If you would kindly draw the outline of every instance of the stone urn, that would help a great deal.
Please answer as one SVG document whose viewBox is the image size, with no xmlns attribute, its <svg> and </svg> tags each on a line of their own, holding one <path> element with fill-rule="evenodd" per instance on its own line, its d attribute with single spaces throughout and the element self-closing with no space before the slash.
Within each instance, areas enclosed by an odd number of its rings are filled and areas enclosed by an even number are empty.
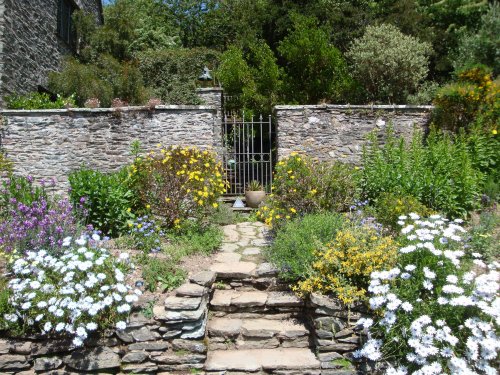
<svg viewBox="0 0 500 375">
<path fill-rule="evenodd" d="M 254 180 L 249 183 L 245 192 L 246 205 L 251 208 L 258 208 L 261 202 L 265 199 L 266 195 L 264 188 L 260 182 Z"/>
</svg>

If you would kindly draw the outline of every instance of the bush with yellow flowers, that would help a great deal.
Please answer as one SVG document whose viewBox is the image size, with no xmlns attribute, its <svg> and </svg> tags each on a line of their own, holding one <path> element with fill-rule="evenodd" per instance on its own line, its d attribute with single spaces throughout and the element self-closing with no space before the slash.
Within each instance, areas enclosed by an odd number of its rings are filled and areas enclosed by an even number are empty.
<svg viewBox="0 0 500 375">
<path fill-rule="evenodd" d="M 217 199 L 226 190 L 226 183 L 222 175 L 221 163 L 216 161 L 215 153 L 206 150 L 202 151 L 194 147 L 178 147 L 172 146 L 164 148 L 159 145 L 157 150 L 149 152 L 144 159 L 136 161 L 131 167 L 131 173 L 140 176 L 135 188 L 138 193 L 143 206 L 148 207 L 153 215 L 163 221 L 165 226 L 179 228 L 186 219 L 190 218 L 199 219 L 204 217 L 207 211 L 218 206 Z"/>
<path fill-rule="evenodd" d="M 257 216 L 268 225 L 276 228 L 295 216 L 310 213 L 328 211 L 335 211 L 340 212 L 347 211 L 357 195 L 356 169 L 349 165 L 337 162 L 333 163 L 320 162 L 293 152 L 290 156 L 277 163 L 273 178 L 273 188 L 272 193 L 261 208 L 257 212 Z"/>
<path fill-rule="evenodd" d="M 306 279 L 297 283 L 293 288 L 296 293 L 303 296 L 313 292 L 324 294 L 332 294 L 346 304 L 350 304 L 357 301 L 364 300 L 370 280 L 371 272 L 389 268 L 396 263 L 397 245 L 391 237 L 380 235 L 375 229 L 364 226 L 352 226 L 352 227 L 338 231 L 333 241 L 315 253 L 315 260 L 312 265 L 313 273 Z"/>
<path fill-rule="evenodd" d="M 479 65 L 470 68 L 457 73 L 457 81 L 442 88 L 437 94 L 434 100 L 435 110 L 434 109 L 433 121 L 439 128 L 451 130 L 455 131 L 462 128 L 468 128 L 475 120 L 480 118 L 484 129 L 489 132 L 496 131 L 498 125 L 497 120 L 500 114 L 500 85 L 498 80 L 493 80 L 491 69 L 485 66 Z"/>
</svg>

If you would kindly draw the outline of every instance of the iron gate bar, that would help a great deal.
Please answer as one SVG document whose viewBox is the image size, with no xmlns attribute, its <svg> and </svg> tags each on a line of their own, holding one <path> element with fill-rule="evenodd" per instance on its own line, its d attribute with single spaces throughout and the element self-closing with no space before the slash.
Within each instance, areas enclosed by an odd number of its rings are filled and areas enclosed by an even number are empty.
<svg viewBox="0 0 500 375">
<path fill-rule="evenodd" d="M 227 179 L 229 182 L 229 187 L 226 195 L 230 196 L 243 195 L 249 181 L 255 180 L 258 181 L 265 187 L 266 191 L 270 192 L 272 183 L 272 119 L 271 115 L 266 122 L 261 114 L 257 121 L 254 115 L 249 120 L 245 119 L 244 113 L 240 119 L 233 114 L 230 118 L 226 113 L 222 126 L 222 137 L 223 153 L 222 158 Z"/>
</svg>

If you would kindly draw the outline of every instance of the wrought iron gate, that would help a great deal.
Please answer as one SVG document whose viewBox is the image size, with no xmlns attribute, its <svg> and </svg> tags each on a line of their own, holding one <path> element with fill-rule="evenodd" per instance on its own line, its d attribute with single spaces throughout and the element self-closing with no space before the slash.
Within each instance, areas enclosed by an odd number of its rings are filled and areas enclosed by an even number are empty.
<svg viewBox="0 0 500 375">
<path fill-rule="evenodd" d="M 233 196 L 244 194 L 246 186 L 252 181 L 258 181 L 264 186 L 267 192 L 271 190 L 273 166 L 273 132 L 271 115 L 265 118 L 262 115 L 257 119 L 252 116 L 249 120 L 245 120 L 244 113 L 241 117 L 225 115 L 222 125 L 222 135 L 223 163 L 226 173 L 226 177 L 229 184 L 226 195 Z"/>
</svg>

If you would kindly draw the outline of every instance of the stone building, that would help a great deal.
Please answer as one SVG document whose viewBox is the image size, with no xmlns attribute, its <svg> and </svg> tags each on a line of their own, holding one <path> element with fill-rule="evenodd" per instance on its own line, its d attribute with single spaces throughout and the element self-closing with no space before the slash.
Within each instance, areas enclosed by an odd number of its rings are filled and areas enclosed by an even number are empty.
<svg viewBox="0 0 500 375">
<path fill-rule="evenodd" d="M 101 0 L 0 0 L 0 105 L 1 107 L 4 96 L 12 94 L 25 94 L 32 91 L 44 91 L 47 85 L 48 73 L 60 69 L 61 59 L 64 55 L 75 53 L 75 34 L 71 16 L 75 10 L 80 9 L 95 15 L 96 22 L 102 24 L 103 20 Z"/>
</svg>

